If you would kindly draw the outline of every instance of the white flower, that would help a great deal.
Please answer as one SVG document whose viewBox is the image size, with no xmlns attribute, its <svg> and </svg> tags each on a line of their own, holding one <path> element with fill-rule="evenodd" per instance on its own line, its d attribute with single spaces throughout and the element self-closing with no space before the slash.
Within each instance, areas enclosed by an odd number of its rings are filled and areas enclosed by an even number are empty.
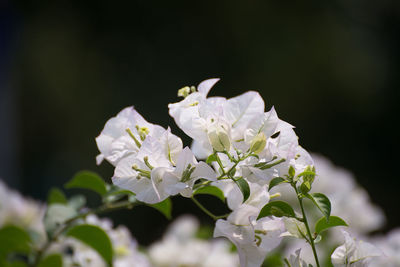
<svg viewBox="0 0 400 267">
<path fill-rule="evenodd" d="M 297 249 L 299 250 L 296 250 L 295 254 L 291 254 L 288 259 L 289 264 L 290 262 L 290 267 L 307 267 L 309 266 L 304 260 L 300 258 L 300 255 L 301 249 Z"/>
<path fill-rule="evenodd" d="M 264 102 L 262 98 L 258 92 L 250 91 L 241 95 L 228 99 L 224 105 L 223 109 L 224 111 L 224 116 L 227 122 L 229 122 L 232 128 L 232 136 L 233 140 L 238 140 L 244 138 L 245 131 L 248 127 L 252 120 L 263 115 L 264 111 Z"/>
<path fill-rule="evenodd" d="M 279 119 L 275 110 L 272 106 L 271 110 L 265 113 L 258 114 L 248 123 L 248 127 L 244 131 L 244 141 L 249 145 L 252 141 L 258 134 L 262 132 L 268 138 L 276 133 L 294 128 L 289 124 Z"/>
<path fill-rule="evenodd" d="M 166 173 L 172 171 L 176 160 L 182 150 L 182 142 L 179 138 L 172 134 L 169 128 L 163 131 L 158 139 L 152 136 L 147 136 L 141 145 L 140 150 L 135 154 L 130 155 L 120 161 L 117 165 L 112 179 L 113 183 L 120 187 L 131 191 L 135 193 L 138 200 L 148 203 L 156 203 L 162 201 L 170 195 L 180 192 L 170 192 L 157 189 L 167 187 L 172 184 L 179 182 L 173 177 L 168 176 L 164 177 Z"/>
<path fill-rule="evenodd" d="M 229 150 L 232 145 L 237 148 L 242 142 L 245 131 L 252 120 L 264 114 L 264 102 L 258 93 L 251 91 L 230 99 L 226 99 L 222 97 L 213 97 L 207 98 L 207 93 L 218 80 L 216 79 L 212 79 L 202 82 L 199 86 L 198 92 L 191 93 L 185 99 L 180 102 L 169 105 L 169 112 L 179 127 L 189 136 L 199 143 L 195 152 L 204 150 L 211 153 L 213 147 L 217 151 Z"/>
<path fill-rule="evenodd" d="M 98 155 L 96 159 L 98 165 L 105 159 L 115 166 L 116 166 L 121 159 L 133 154 L 137 154 L 142 143 L 148 135 L 158 139 L 165 130 L 160 126 L 149 123 L 132 107 L 127 107 L 117 114 L 117 116 L 109 119 L 101 133 L 96 139 L 97 146 L 101 154 Z"/>
<path fill-rule="evenodd" d="M 369 243 L 361 241 L 357 241 L 353 238 L 346 231 L 342 231 L 345 239 L 344 244 L 335 249 L 331 257 L 333 265 L 336 267 L 360 267 L 369 266 L 369 263 L 372 257 L 378 257 L 382 254 L 376 247 Z"/>
<path fill-rule="evenodd" d="M 233 210 L 227 219 L 234 224 L 239 225 L 248 225 L 250 217 L 257 217 L 261 209 L 268 203 L 270 199 L 268 191 L 266 186 L 261 186 L 257 184 L 253 183 L 249 183 L 250 191 L 250 195 L 248 199 L 243 203 L 243 193 L 239 190 L 232 190 L 231 193 L 227 195 L 229 206 Z M 236 184 L 234 188 L 238 188 Z"/>
<path fill-rule="evenodd" d="M 254 218 L 249 220 L 249 225 L 237 225 L 225 220 L 217 220 L 214 232 L 214 237 L 225 237 L 235 244 L 239 254 L 240 262 L 242 267 L 260 267 L 266 256 L 266 253 L 278 246 L 282 239 L 280 236 L 284 230 L 284 224 L 280 218 L 272 218 L 264 217 L 257 221 Z"/>
<path fill-rule="evenodd" d="M 202 114 L 203 116 L 200 115 L 199 107 L 205 103 L 207 95 L 209 91 L 212 87 L 219 79 L 209 79 L 199 84 L 198 88 L 198 92 L 194 92 L 190 94 L 183 100 L 177 103 L 171 104 L 168 105 L 169 111 L 170 116 L 173 117 L 178 127 L 182 129 L 187 135 L 196 140 L 201 140 L 201 142 L 206 142 L 207 138 L 206 126 L 207 122 L 206 114 Z M 201 112 L 209 112 L 205 110 Z"/>
<path fill-rule="evenodd" d="M 264 259 L 267 252 L 278 246 L 282 238 L 281 235 L 285 230 L 283 221 L 279 218 L 262 218 L 259 220 L 255 220 L 263 206 L 269 202 L 269 194 L 266 185 L 262 186 L 255 183 L 249 183 L 250 189 L 250 197 L 243 203 L 243 196 L 241 192 L 233 181 L 228 180 L 226 181 L 220 181 L 214 184 L 222 188 L 227 198 L 228 206 L 233 210 L 226 220 L 217 220 L 214 232 L 214 237 L 222 236 L 228 238 L 237 247 L 241 264 L 242 267 L 260 266 Z"/>
<path fill-rule="evenodd" d="M 185 197 L 191 197 L 193 192 L 192 193 L 193 186 L 196 181 L 201 178 L 206 179 L 211 181 L 215 181 L 217 174 L 209 165 L 204 162 L 197 162 L 191 150 L 187 146 L 179 155 L 175 169 L 171 171 L 164 173 L 164 179 L 171 181 L 175 181 L 175 184 L 170 184 L 168 188 L 163 188 L 168 193 L 172 195 L 179 193 Z M 164 190 L 160 188 L 159 190 Z"/>
<path fill-rule="evenodd" d="M 124 159 L 117 165 L 114 175 L 112 179 L 114 184 L 131 191 L 135 193 L 138 200 L 148 203 L 156 203 L 162 201 L 168 197 L 180 193 L 184 196 L 189 197 L 192 195 L 192 187 L 197 179 L 202 178 L 213 180 L 216 178 L 216 174 L 212 168 L 203 162 L 198 162 L 189 148 L 182 149 L 182 143 L 176 136 L 172 135 L 169 129 L 157 140 L 149 135 L 143 143 L 139 152 Z"/>
</svg>

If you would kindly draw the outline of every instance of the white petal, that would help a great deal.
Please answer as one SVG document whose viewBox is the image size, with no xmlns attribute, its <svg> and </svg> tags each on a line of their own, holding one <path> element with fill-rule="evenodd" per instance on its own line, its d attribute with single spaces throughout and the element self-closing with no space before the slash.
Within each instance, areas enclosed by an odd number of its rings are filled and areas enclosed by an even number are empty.
<svg viewBox="0 0 400 267">
<path fill-rule="evenodd" d="M 232 129 L 237 132 L 233 138 L 235 139 L 239 139 L 243 137 L 244 130 L 246 129 L 251 120 L 263 114 L 264 112 L 264 101 L 258 93 L 253 91 L 250 91 L 243 94 L 233 98 L 229 99 L 224 107 L 224 113 L 227 119 L 232 126 Z"/>
<path fill-rule="evenodd" d="M 207 96 L 210 90 L 220 79 L 218 78 L 214 78 L 212 79 L 208 79 L 202 82 L 198 85 L 197 90 L 205 97 Z"/>
</svg>

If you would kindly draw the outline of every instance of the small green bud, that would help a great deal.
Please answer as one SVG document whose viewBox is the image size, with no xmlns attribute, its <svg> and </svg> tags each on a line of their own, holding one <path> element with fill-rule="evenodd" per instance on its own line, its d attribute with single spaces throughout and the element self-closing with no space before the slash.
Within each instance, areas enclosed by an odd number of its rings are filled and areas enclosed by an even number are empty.
<svg viewBox="0 0 400 267">
<path fill-rule="evenodd" d="M 252 141 L 250 147 L 250 151 L 256 154 L 257 154 L 261 153 L 264 149 L 266 145 L 266 137 L 264 133 L 262 132 L 260 132 L 260 133 L 256 135 L 254 139 Z"/>
</svg>

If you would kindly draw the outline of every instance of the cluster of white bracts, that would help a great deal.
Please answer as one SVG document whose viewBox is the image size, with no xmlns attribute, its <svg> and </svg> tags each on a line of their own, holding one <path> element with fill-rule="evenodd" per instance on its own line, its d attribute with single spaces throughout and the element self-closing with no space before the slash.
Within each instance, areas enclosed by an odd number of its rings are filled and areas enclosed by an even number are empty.
<svg viewBox="0 0 400 267">
<path fill-rule="evenodd" d="M 214 236 L 226 236 L 237 246 L 242 266 L 260 266 L 267 252 L 276 247 L 282 239 L 281 234 L 285 232 L 284 221 L 279 218 L 268 218 L 256 219 L 262 207 L 270 201 L 267 186 L 272 177 L 287 174 L 289 166 L 294 166 L 298 173 L 302 172 L 306 167 L 314 163 L 308 153 L 298 145 L 298 139 L 291 125 L 279 119 L 274 108 L 265 113 L 264 101 L 258 93 L 251 91 L 230 99 L 219 97 L 207 97 L 208 92 L 219 79 L 211 79 L 203 82 L 198 86 L 197 91 L 185 93 L 186 97 L 180 102 L 169 105 L 169 112 L 179 127 L 194 140 L 193 151 L 187 147 L 182 150 L 182 141 L 167 129 L 148 123 L 131 107 L 125 109 L 107 122 L 103 131 L 96 140 L 101 153 L 98 157 L 98 162 L 105 159 L 115 166 L 115 173 L 112 179 L 114 184 L 134 192 L 138 200 L 148 203 L 159 202 L 172 195 L 180 194 L 186 197 L 191 197 L 194 183 L 200 178 L 211 181 L 213 185 L 222 189 L 226 196 L 228 205 L 232 212 L 227 220 L 217 220 Z M 233 180 L 216 180 L 222 173 L 232 167 L 233 163 L 226 154 L 219 153 L 224 170 L 218 165 L 211 166 L 196 159 L 211 155 L 213 151 L 224 152 L 234 155 L 249 151 L 258 155 L 239 162 L 236 167 L 236 176 L 244 177 L 250 187 L 250 197 L 243 203 L 242 193 Z M 263 170 L 254 166 L 258 163 L 285 160 L 273 168 Z"/>
<path fill-rule="evenodd" d="M 173 195 L 180 194 L 185 197 L 191 197 L 196 181 L 201 178 L 224 191 L 228 206 L 232 211 L 228 217 L 217 221 L 214 231 L 214 237 L 224 236 L 236 245 L 239 255 L 241 266 L 256 267 L 261 265 L 267 253 L 279 245 L 284 236 L 299 236 L 298 230 L 304 226 L 296 220 L 271 217 L 265 217 L 257 220 L 258 215 L 263 206 L 269 202 L 268 183 L 272 178 L 287 175 L 291 166 L 297 174 L 314 165 L 313 160 L 306 150 L 299 146 L 298 139 L 291 125 L 279 119 L 274 108 L 266 112 L 263 99 L 257 92 L 251 91 L 229 99 L 222 97 L 207 97 L 210 90 L 219 79 L 212 79 L 201 82 L 197 88 L 184 87 L 177 94 L 184 97 L 182 101 L 169 105 L 169 113 L 183 132 L 193 139 L 192 149 L 183 147 L 181 139 L 171 133 L 170 128 L 166 129 L 148 122 L 132 107 L 128 107 L 107 122 L 103 131 L 95 140 L 101 153 L 97 158 L 99 164 L 104 158 L 116 167 L 112 180 L 114 184 L 134 192 L 138 200 L 148 203 L 157 203 Z M 243 177 L 250 188 L 250 197 L 243 203 L 243 194 L 233 179 L 219 179 L 235 167 L 235 177 Z M 209 165 L 201 160 L 215 153 L 219 156 L 219 162 L 213 162 Z M 269 163 L 273 167 L 263 168 L 259 166 Z M 290 258 L 295 261 L 299 257 L 298 253 Z"/>
</svg>

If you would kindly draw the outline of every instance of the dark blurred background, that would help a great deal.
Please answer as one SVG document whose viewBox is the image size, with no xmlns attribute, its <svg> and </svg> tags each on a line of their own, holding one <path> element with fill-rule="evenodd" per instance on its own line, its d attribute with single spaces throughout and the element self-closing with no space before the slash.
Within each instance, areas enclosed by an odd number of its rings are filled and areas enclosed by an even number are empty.
<svg viewBox="0 0 400 267">
<path fill-rule="evenodd" d="M 399 112 L 400 58 L 400 1 L 323 0 L 285 1 L 117 1 L 2 1 L 0 5 L 0 175 L 11 186 L 34 198 L 45 200 L 47 191 L 54 186 L 62 186 L 77 170 L 88 169 L 98 172 L 109 182 L 113 169 L 108 163 L 96 166 L 95 157 L 98 153 L 94 139 L 101 131 L 106 121 L 126 106 L 133 105 L 149 121 L 171 127 L 174 133 L 183 136 L 167 113 L 167 103 L 178 101 L 176 90 L 186 85 L 195 85 L 207 78 L 218 77 L 222 79 L 212 91 L 212 95 L 231 97 L 249 90 L 258 90 L 264 98 L 268 109 L 274 104 L 280 117 L 296 126 L 301 144 L 310 151 L 319 152 L 355 174 L 360 184 L 368 190 L 374 202 L 384 208 L 388 219 L 385 231 L 400 225 L 400 216 L 398 211 L 400 180 L 398 176 L 399 148 L 397 125 Z M 116 223 L 128 224 L 139 241 L 145 244 L 158 237 L 167 221 L 151 208 L 141 207 L 136 210 L 114 213 Z M 189 200 L 174 198 L 174 215 L 197 210 Z M 96 202 L 96 197 L 92 196 L 89 204 Z M 204 221 L 211 222 L 198 211 Z"/>
</svg>

